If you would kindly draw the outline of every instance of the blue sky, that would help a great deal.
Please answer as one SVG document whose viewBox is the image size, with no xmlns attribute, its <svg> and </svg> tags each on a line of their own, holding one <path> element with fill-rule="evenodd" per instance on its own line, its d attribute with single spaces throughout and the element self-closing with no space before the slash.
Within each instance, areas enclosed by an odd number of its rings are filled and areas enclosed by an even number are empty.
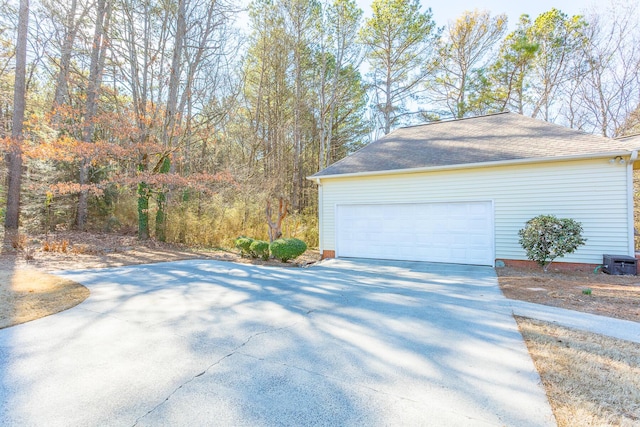
<svg viewBox="0 0 640 427">
<path fill-rule="evenodd" d="M 477 9 L 490 11 L 492 15 L 502 13 L 506 13 L 509 19 L 510 29 L 515 24 L 521 14 L 526 13 L 535 18 L 540 14 L 549 10 L 554 7 L 569 15 L 583 14 L 585 10 L 595 3 L 591 0 L 529 0 L 525 1 L 519 0 L 442 0 L 431 2 L 422 0 L 423 10 L 431 6 L 434 19 L 439 26 L 444 26 L 450 21 L 461 15 L 463 11 Z M 371 12 L 370 5 L 372 0 L 356 0 L 358 5 L 365 12 L 365 16 L 369 16 Z"/>
</svg>

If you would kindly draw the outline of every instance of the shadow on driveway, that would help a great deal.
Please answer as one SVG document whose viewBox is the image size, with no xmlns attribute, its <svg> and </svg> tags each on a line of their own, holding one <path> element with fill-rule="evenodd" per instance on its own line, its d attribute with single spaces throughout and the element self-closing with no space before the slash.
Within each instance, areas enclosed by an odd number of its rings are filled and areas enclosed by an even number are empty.
<svg viewBox="0 0 640 427">
<path fill-rule="evenodd" d="M 440 264 L 334 260 L 306 269 L 264 267 L 207 260 L 186 261 L 100 270 L 60 273 L 91 288 L 90 298 L 67 312 L 0 331 L 0 370 L 5 373 L 0 389 L 0 425 L 373 425 L 554 425 L 553 417 L 536 372 L 491 268 Z"/>
</svg>

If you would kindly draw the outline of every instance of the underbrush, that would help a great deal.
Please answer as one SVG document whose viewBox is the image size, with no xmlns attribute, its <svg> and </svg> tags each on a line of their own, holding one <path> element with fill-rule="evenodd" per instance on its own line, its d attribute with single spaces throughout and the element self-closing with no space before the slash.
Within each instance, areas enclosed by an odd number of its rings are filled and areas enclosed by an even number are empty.
<svg viewBox="0 0 640 427">
<path fill-rule="evenodd" d="M 267 224 L 263 205 L 254 201 L 237 200 L 228 204 L 216 196 L 208 200 L 173 206 L 169 213 L 169 218 L 167 230 L 167 241 L 184 244 L 193 247 L 222 247 L 229 248 L 234 247 L 234 239 L 243 234 L 261 240 L 268 240 Z M 318 243 L 317 214 L 309 210 L 302 213 L 289 214 L 283 221 L 283 236 L 297 238 L 306 242 L 311 247 L 317 247 Z"/>
<path fill-rule="evenodd" d="M 192 247 L 234 248 L 234 238 L 245 234 L 261 240 L 268 240 L 268 229 L 265 211 L 265 194 L 252 192 L 240 193 L 230 191 L 213 195 L 195 194 L 177 191 L 170 195 L 167 202 L 166 243 L 177 243 Z M 138 233 L 137 197 L 133 191 L 125 189 L 117 190 L 111 189 L 102 196 L 90 198 L 90 205 L 87 231 L 134 236 Z M 68 196 L 43 199 L 31 196 L 28 200 L 29 207 L 23 214 L 24 231 L 28 234 L 58 233 L 74 229 L 75 211 L 75 196 Z M 318 224 L 316 208 L 312 207 L 300 212 L 289 213 L 282 223 L 283 237 L 300 239 L 312 248 L 318 246 Z M 157 206 L 152 197 L 149 204 L 149 229 L 151 238 L 155 236 L 155 217 Z M 65 252 L 71 248 L 61 242 L 50 241 L 43 244 L 43 251 Z M 14 242 L 19 246 L 25 242 Z"/>
<path fill-rule="evenodd" d="M 69 249 L 69 241 L 65 239 L 59 240 L 45 240 L 42 245 L 42 250 L 45 252 L 54 252 L 67 253 Z"/>
</svg>

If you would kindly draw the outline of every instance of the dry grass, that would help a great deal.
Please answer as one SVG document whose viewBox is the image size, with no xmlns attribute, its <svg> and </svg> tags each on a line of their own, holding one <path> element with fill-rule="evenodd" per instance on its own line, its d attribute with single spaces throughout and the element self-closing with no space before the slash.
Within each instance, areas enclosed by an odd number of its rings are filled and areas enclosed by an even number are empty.
<svg viewBox="0 0 640 427">
<path fill-rule="evenodd" d="M 55 252 L 66 253 L 69 248 L 69 241 L 65 239 L 60 240 L 45 240 L 42 245 L 42 251 L 47 252 Z"/>
<path fill-rule="evenodd" d="M 19 270 L 1 269 L 0 274 L 0 302 L 0 329 L 33 320 L 66 310 L 84 301 L 89 295 L 88 289 L 78 283 L 45 273 L 31 270 Z"/>
<path fill-rule="evenodd" d="M 10 237 L 10 239 L 12 248 L 21 251 L 25 249 L 27 245 L 27 236 L 23 234 L 16 234 Z"/>
<path fill-rule="evenodd" d="M 640 426 L 640 344 L 573 330 L 544 322 L 517 317 L 516 319 L 537 369 L 540 374 L 559 426 Z"/>
</svg>

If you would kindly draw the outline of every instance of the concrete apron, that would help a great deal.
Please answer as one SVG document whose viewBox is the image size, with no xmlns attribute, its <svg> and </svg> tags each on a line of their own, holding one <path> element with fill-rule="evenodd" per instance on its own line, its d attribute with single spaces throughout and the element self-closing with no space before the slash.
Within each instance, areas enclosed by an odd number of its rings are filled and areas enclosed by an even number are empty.
<svg viewBox="0 0 640 427">
<path fill-rule="evenodd" d="M 89 286 L 92 296 L 72 310 L 0 331 L 0 426 L 180 425 L 349 425 L 546 426 L 556 424 L 544 391 L 491 267 L 333 259 L 307 269 L 263 267 L 205 260 L 186 261 L 61 274 Z"/>
</svg>

